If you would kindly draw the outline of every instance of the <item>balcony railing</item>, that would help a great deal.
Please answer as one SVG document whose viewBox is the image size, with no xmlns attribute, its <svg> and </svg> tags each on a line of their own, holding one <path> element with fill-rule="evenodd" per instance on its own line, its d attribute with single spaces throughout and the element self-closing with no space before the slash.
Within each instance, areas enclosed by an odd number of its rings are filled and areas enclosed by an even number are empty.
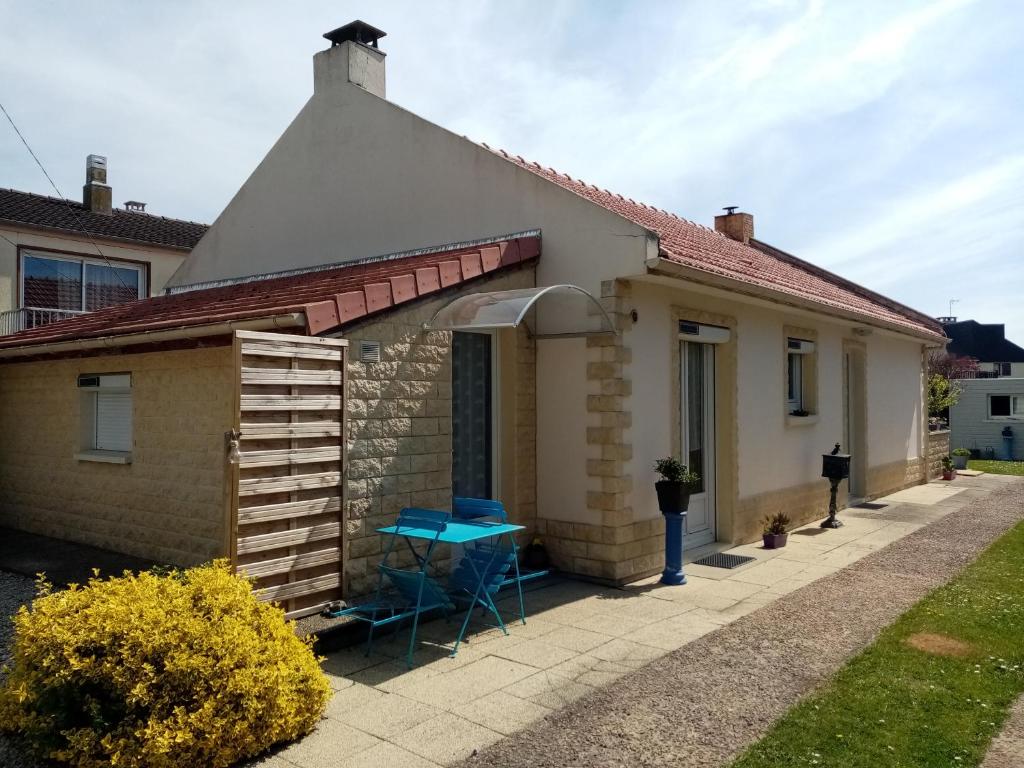
<svg viewBox="0 0 1024 768">
<path fill-rule="evenodd" d="M 1001 374 L 997 371 L 975 370 L 966 370 L 964 371 L 954 371 L 951 378 L 956 379 L 989 379 L 1000 378 Z"/>
<path fill-rule="evenodd" d="M 45 325 L 85 314 L 87 312 L 81 311 L 28 307 L 0 312 L 0 336 L 16 333 L 20 331 Z"/>
</svg>

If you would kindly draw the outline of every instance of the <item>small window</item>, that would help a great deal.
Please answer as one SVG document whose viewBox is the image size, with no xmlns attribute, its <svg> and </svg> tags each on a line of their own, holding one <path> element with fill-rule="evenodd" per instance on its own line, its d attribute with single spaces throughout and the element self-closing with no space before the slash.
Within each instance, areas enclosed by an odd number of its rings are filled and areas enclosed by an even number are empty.
<svg viewBox="0 0 1024 768">
<path fill-rule="evenodd" d="M 995 419 L 1024 419 L 1024 395 L 989 395 L 989 417 Z"/>
<path fill-rule="evenodd" d="M 133 413 L 131 375 L 127 373 L 83 375 L 78 378 L 78 385 L 81 395 L 81 449 L 86 452 L 126 454 L 132 450 L 133 439 L 132 422 Z"/>
<path fill-rule="evenodd" d="M 1007 377 L 1011 376 L 1011 363 L 996 363 L 995 365 L 996 371 L 1000 376 Z"/>
<path fill-rule="evenodd" d="M 794 338 L 787 338 L 786 399 L 787 414 L 797 416 L 808 416 L 814 412 L 813 389 L 815 342 Z"/>
</svg>

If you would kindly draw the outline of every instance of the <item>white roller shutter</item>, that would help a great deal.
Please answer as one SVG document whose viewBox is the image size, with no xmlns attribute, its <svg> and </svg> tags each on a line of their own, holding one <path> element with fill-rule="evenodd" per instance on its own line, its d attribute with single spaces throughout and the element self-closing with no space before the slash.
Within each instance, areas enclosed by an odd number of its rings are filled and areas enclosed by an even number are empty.
<svg viewBox="0 0 1024 768">
<path fill-rule="evenodd" d="M 99 450 L 121 451 L 128 452 L 132 450 L 132 397 L 130 392 L 111 393 L 100 391 L 96 392 L 96 425 L 95 448 Z"/>
</svg>

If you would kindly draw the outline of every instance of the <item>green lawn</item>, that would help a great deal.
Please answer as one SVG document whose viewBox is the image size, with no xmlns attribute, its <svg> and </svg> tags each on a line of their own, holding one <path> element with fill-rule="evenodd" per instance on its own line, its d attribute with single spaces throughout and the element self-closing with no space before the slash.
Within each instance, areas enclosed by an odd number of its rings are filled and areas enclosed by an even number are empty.
<svg viewBox="0 0 1024 768">
<path fill-rule="evenodd" d="M 880 634 L 876 642 L 842 668 L 827 686 L 790 710 L 764 737 L 734 763 L 732 768 L 776 768 L 812 766 L 851 768 L 977 766 L 1005 718 L 1009 707 L 1024 688 L 1024 527 L 1022 522 L 995 543 L 957 579 L 932 593 Z M 918 633 L 936 633 L 970 645 L 963 657 L 938 656 L 907 646 L 907 638 Z"/>
<path fill-rule="evenodd" d="M 1024 476 L 1024 461 L 973 460 L 968 460 L 968 469 L 981 471 L 994 474 L 1013 475 L 1017 475 Z"/>
</svg>

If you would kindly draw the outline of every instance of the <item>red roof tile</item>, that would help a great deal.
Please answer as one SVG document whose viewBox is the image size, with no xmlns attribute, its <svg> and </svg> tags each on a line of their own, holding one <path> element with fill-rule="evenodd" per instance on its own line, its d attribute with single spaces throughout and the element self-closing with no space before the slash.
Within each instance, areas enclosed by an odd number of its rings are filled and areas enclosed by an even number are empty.
<svg viewBox="0 0 1024 768">
<path fill-rule="evenodd" d="M 115 208 L 110 215 L 91 212 L 78 202 L 9 189 L 0 189 L 0 224 L 23 225 L 89 235 L 97 239 L 110 239 L 135 242 L 186 250 L 191 250 L 209 227 L 204 224 Z"/>
<path fill-rule="evenodd" d="M 666 211 L 642 204 L 523 159 L 501 151 L 495 153 L 509 161 L 653 232 L 659 237 L 662 257 L 694 269 L 753 286 L 769 289 L 839 310 L 898 326 L 919 333 L 942 336 L 942 327 L 935 319 L 759 241 L 746 245 L 709 228 L 694 223 Z"/>
<path fill-rule="evenodd" d="M 441 249 L 431 252 L 355 263 L 155 297 L 108 308 L 60 322 L 38 327 L 0 338 L 0 349 L 12 348 L 198 326 L 298 312 L 305 312 L 308 334 L 316 334 L 386 310 L 391 307 L 474 278 L 532 260 L 540 254 L 540 237 L 530 235 L 479 245 Z M 481 251 L 495 250 L 494 259 L 481 259 Z"/>
</svg>

